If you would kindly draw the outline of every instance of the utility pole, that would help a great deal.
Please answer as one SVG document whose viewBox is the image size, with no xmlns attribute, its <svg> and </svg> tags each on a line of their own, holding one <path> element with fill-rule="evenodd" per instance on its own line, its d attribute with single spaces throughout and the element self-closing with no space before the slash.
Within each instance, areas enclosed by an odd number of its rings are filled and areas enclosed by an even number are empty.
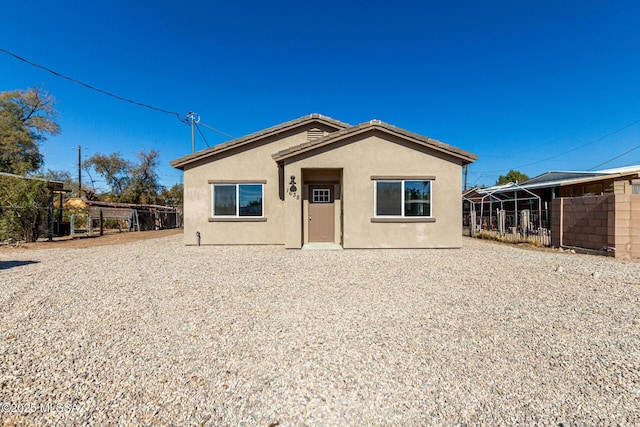
<svg viewBox="0 0 640 427">
<path fill-rule="evenodd" d="M 464 168 L 465 172 L 464 181 L 464 189 L 466 192 L 467 188 L 468 170 L 468 163 Z"/>
<path fill-rule="evenodd" d="M 81 145 L 78 145 L 78 197 L 81 198 L 82 196 L 81 190 L 82 186 L 81 167 Z"/>
<path fill-rule="evenodd" d="M 191 133 L 192 153 L 196 152 L 195 151 L 195 135 L 194 131 L 195 125 L 196 124 L 200 122 L 200 116 L 199 116 L 195 113 L 191 111 L 187 114 L 187 119 L 190 121 L 191 125 Z"/>
</svg>

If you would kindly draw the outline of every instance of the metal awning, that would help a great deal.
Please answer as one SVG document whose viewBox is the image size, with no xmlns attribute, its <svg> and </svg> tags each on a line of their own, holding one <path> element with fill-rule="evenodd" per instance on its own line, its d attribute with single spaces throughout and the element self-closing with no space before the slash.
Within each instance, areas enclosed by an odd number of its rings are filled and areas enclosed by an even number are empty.
<svg viewBox="0 0 640 427">
<path fill-rule="evenodd" d="M 513 202 L 515 205 L 515 211 L 518 212 L 518 201 L 538 201 L 538 212 L 542 212 L 542 201 L 541 197 L 530 191 L 517 183 L 508 183 L 487 188 L 474 188 L 462 194 L 463 201 L 469 202 L 473 211 L 477 211 L 475 204 L 480 204 L 480 216 L 482 219 L 484 212 L 484 207 L 485 203 L 500 203 L 500 210 L 504 210 L 504 202 Z M 538 215 L 539 222 L 538 226 L 542 229 L 542 220 L 541 215 Z M 525 197 L 519 197 L 517 192 L 525 192 Z M 493 210 L 489 209 L 489 216 L 492 217 Z M 483 230 L 481 221 L 479 231 Z M 517 223 L 517 214 L 516 216 L 516 225 Z"/>
</svg>

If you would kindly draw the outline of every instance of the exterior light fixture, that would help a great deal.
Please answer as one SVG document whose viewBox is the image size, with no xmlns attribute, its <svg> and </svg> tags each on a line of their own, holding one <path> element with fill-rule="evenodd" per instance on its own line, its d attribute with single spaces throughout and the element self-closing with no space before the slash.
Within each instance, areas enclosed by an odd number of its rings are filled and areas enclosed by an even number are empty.
<svg viewBox="0 0 640 427">
<path fill-rule="evenodd" d="M 290 192 L 295 193 L 297 190 L 295 178 L 296 177 L 292 175 L 291 177 L 290 175 L 290 184 L 289 182 L 290 188 Z"/>
</svg>

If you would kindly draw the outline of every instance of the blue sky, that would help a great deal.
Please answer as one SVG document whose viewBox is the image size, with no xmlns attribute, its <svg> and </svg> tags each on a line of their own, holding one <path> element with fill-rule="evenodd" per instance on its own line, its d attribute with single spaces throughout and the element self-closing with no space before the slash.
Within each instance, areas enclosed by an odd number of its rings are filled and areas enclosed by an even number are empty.
<svg viewBox="0 0 640 427">
<path fill-rule="evenodd" d="M 638 146 L 636 150 L 604 165 L 600 169 L 640 163 L 640 3 L 636 1 L 421 1 L 367 2 L 233 1 L 34 1 L 24 0 L 1 5 L 0 47 L 56 71 L 122 97 L 183 114 L 191 110 L 199 113 L 202 123 L 237 137 L 311 113 L 320 113 L 355 125 L 375 118 L 476 153 L 481 158 L 469 168 L 468 184 L 492 184 L 512 167 L 533 176 L 548 170 L 587 170 Z M 0 53 L 0 91 L 42 86 L 56 98 L 62 133 L 42 145 L 47 169 L 76 171 L 78 143 L 82 145 L 84 157 L 118 151 L 131 160 L 139 150 L 159 149 L 161 156 L 161 180 L 167 186 L 181 181 L 181 172 L 168 166 L 169 161 L 191 152 L 191 129 L 174 116 L 135 106 L 87 89 Z M 202 127 L 209 145 L 225 142 L 228 138 Z M 196 150 L 207 146 L 197 134 Z"/>
</svg>

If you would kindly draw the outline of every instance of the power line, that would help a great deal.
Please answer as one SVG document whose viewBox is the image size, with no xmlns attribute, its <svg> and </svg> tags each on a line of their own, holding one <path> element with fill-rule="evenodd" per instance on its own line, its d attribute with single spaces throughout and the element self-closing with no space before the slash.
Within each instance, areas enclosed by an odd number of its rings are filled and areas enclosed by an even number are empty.
<svg viewBox="0 0 640 427">
<path fill-rule="evenodd" d="M 142 103 L 123 97 L 111 93 L 57 72 L 39 64 L 33 62 L 0 47 L 0 51 L 19 60 L 35 67 L 39 68 L 52 74 L 87 88 L 114 98 L 129 103 L 156 111 L 168 114 L 175 115 L 180 121 L 188 124 L 188 118 L 181 114 L 173 111 L 167 110 Z M 235 139 L 235 137 L 203 123 L 201 124 L 205 127 L 231 139 Z M 198 127 L 198 130 L 206 144 L 209 145 L 201 130 Z"/>
<path fill-rule="evenodd" d="M 584 144 L 578 146 L 566 151 L 550 157 L 534 162 L 514 167 L 508 169 L 520 169 L 525 167 L 534 165 L 548 161 L 565 155 L 600 141 L 606 138 L 624 130 L 636 124 L 640 123 L 640 119 L 638 119 L 622 127 L 604 135 L 596 138 Z M 508 170 L 506 169 L 502 169 L 500 170 L 490 171 L 486 171 L 486 173 L 490 173 L 494 172 L 498 173 Z"/>
<path fill-rule="evenodd" d="M 220 134 L 224 136 L 226 136 L 232 139 L 235 139 L 235 137 L 219 130 L 208 125 L 203 123 L 199 123 L 203 126 Z"/>
<path fill-rule="evenodd" d="M 123 101 L 139 106 L 163 113 L 174 115 L 181 121 L 185 121 L 179 113 L 159 108 L 153 106 L 128 99 L 95 87 L 75 79 L 62 74 L 43 66 L 28 60 L 0 47 L 0 51 L 21 61 L 57 76 L 90 89 L 114 98 Z"/>
<path fill-rule="evenodd" d="M 601 166 L 611 162 L 623 156 L 640 148 L 640 145 L 637 146 L 627 151 L 608 160 L 593 167 L 587 170 L 591 171 Z"/>
<path fill-rule="evenodd" d="M 198 131 L 204 141 L 207 146 L 207 147 L 211 147 L 210 146 L 207 141 L 197 122 L 194 122 L 195 127 Z"/>
</svg>

